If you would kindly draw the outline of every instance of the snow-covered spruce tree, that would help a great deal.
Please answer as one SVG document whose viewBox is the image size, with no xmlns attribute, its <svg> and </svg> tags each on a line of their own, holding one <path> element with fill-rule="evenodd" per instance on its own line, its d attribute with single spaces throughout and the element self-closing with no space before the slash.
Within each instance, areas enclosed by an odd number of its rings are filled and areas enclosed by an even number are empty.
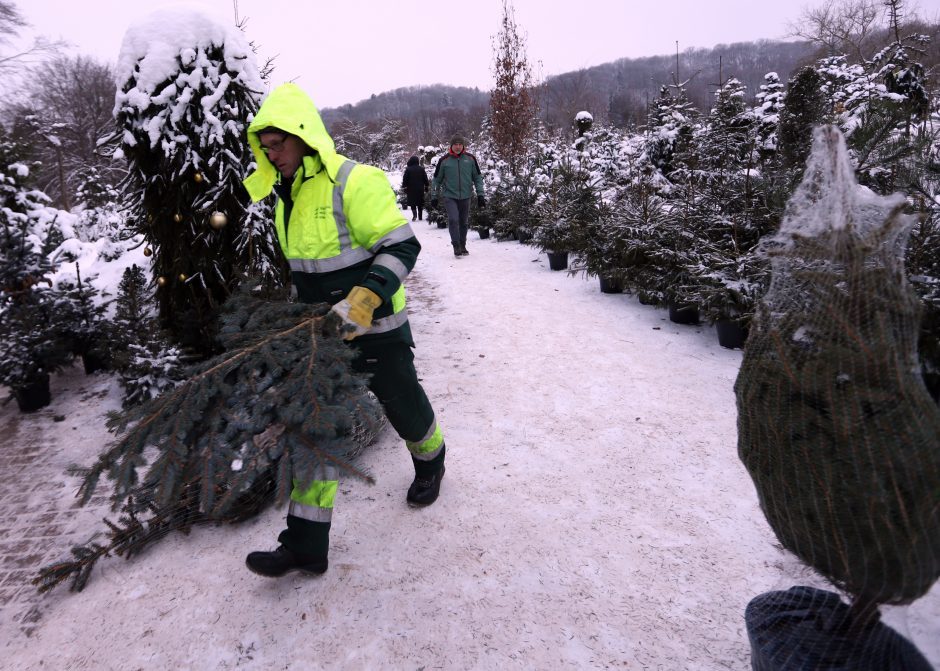
<svg viewBox="0 0 940 671">
<path fill-rule="evenodd" d="M 56 308 L 55 325 L 72 354 L 82 357 L 86 374 L 109 368 L 112 350 L 104 317 L 108 304 L 98 299 L 99 292 L 91 283 L 88 278 L 83 279 L 79 263 L 76 261 L 69 270 L 74 269 L 74 274 L 65 275 L 60 273 L 51 291 Z"/>
<path fill-rule="evenodd" d="M 755 97 L 756 103 L 753 111 L 756 127 L 756 144 L 759 164 L 769 163 L 776 154 L 778 141 L 777 132 L 781 113 L 785 99 L 785 88 L 776 72 L 769 72 L 764 77 L 764 81 Z"/>
<path fill-rule="evenodd" d="M 569 161 L 555 166 L 545 184 L 537 183 L 537 201 L 531 213 L 532 217 L 534 243 L 544 252 L 570 252 L 579 246 L 576 235 L 578 224 L 575 217 L 576 198 L 585 190 L 593 191 L 587 181 L 587 174 L 573 169 Z"/>
<path fill-rule="evenodd" d="M 646 131 L 647 146 L 646 151 L 650 162 L 669 180 L 674 180 L 674 173 L 682 172 L 691 150 L 697 112 L 687 97 L 684 83 L 671 86 L 662 86 L 658 97 L 650 111 L 650 116 Z"/>
<path fill-rule="evenodd" d="M 46 275 L 52 267 L 43 252 L 44 231 L 39 230 L 38 220 L 49 199 L 42 193 L 28 188 L 25 183 L 29 175 L 29 168 L 17 160 L 18 147 L 9 137 L 4 129 L 0 128 L 0 384 L 10 387 L 23 410 L 34 410 L 49 403 L 48 376 L 67 362 L 71 354 L 56 325 L 56 308 Z"/>
<path fill-rule="evenodd" d="M 83 166 L 74 177 L 78 184 L 74 197 L 74 201 L 79 209 L 78 220 L 74 225 L 75 234 L 82 242 L 91 242 L 102 238 L 116 241 L 133 234 L 127 230 L 124 223 L 125 217 L 120 208 L 121 195 L 118 189 L 107 181 L 109 177 L 96 166 Z"/>
<path fill-rule="evenodd" d="M 160 396 L 109 419 L 109 427 L 119 435 L 90 468 L 73 470 L 84 477 L 80 492 L 83 504 L 94 494 L 102 476 L 113 481 L 112 507 L 122 513 L 117 522 L 107 521 L 107 543 L 94 540 L 72 549 L 73 558 L 43 568 L 34 582 L 43 592 L 68 579 L 73 590 L 82 590 L 96 561 L 107 554 L 131 557 L 173 530 L 187 531 L 195 524 L 210 522 L 237 522 L 251 517 L 275 500 L 284 503 L 295 482 L 308 483 L 325 464 L 372 481 L 353 461 L 383 426 L 384 416 L 377 401 L 368 393 L 366 377 L 353 373 L 349 365 L 354 353 L 340 337 L 335 316 L 326 304 L 288 303 L 285 290 L 267 291 L 255 281 L 245 280 L 235 295 L 223 305 L 219 336 L 225 352 L 192 368 L 184 383 Z"/>
<path fill-rule="evenodd" d="M 117 373 L 124 392 L 123 407 L 127 409 L 145 402 L 173 388 L 185 375 L 180 361 L 181 353 L 159 328 L 158 320 L 152 313 L 152 298 L 145 275 L 140 267 L 133 265 L 126 269 L 118 288 L 114 315 L 108 324 L 108 338 L 111 355 L 111 366 Z"/>
<path fill-rule="evenodd" d="M 252 205 L 241 183 L 254 161 L 245 139 L 245 127 L 258 106 L 263 87 L 251 47 L 240 30 L 225 25 L 198 11 L 178 8 L 161 10 L 127 30 L 116 70 L 120 84 L 114 111 L 122 140 L 119 152 L 128 160 L 129 174 L 122 186 L 131 232 L 142 233 L 153 254 L 161 322 L 171 331 L 178 343 L 203 356 L 213 352 L 218 306 L 231 294 L 240 273 L 251 274 L 275 285 L 283 279 L 283 260 L 270 223 L 270 204 Z"/>
<path fill-rule="evenodd" d="M 693 246 L 697 252 L 695 262 L 688 269 L 692 277 L 686 296 L 687 301 L 698 306 L 700 313 L 710 321 L 733 320 L 745 325 L 752 315 L 757 298 L 763 294 L 767 275 L 766 265 L 754 252 L 760 238 L 767 230 L 770 218 L 763 209 L 763 183 L 756 168 L 758 161 L 758 128 L 751 109 L 745 103 L 745 87 L 736 79 L 730 78 L 715 92 L 715 102 L 697 139 L 699 195 L 697 225 L 690 232 L 697 236 Z"/>
<path fill-rule="evenodd" d="M 598 199 L 598 217 L 584 229 L 581 248 L 577 250 L 577 262 L 572 264 L 572 270 L 585 272 L 635 292 L 640 286 L 637 280 L 649 258 L 650 229 L 658 225 L 663 216 L 664 201 L 656 182 L 664 183 L 665 179 L 647 158 L 645 139 L 638 134 L 626 138 L 618 144 L 616 163 L 617 169 L 609 201 L 606 195 Z"/>
<path fill-rule="evenodd" d="M 644 246 L 648 248 L 648 260 L 637 277 L 642 287 L 638 290 L 651 302 L 691 305 L 692 279 L 691 269 L 701 264 L 701 250 L 696 247 L 697 233 L 704 225 L 705 213 L 701 208 L 701 180 L 699 174 L 698 138 L 702 131 L 695 112 L 685 95 L 685 82 L 672 84 L 673 94 L 664 86 L 651 119 L 652 127 L 647 131 L 647 158 L 664 176 L 661 192 L 667 203 L 661 220 L 650 230 L 643 232 L 649 237 Z"/>
<path fill-rule="evenodd" d="M 860 64 L 849 64 L 843 56 L 821 60 L 817 67 L 825 82 L 824 90 L 836 103 L 836 121 L 845 133 L 850 155 L 854 162 L 858 182 L 882 195 L 898 190 L 906 195 L 911 209 L 922 213 L 922 218 L 912 229 L 906 265 L 911 282 L 924 304 L 919 351 L 925 381 L 934 397 L 940 397 L 940 300 L 936 288 L 940 283 L 940 254 L 936 230 L 937 206 L 935 198 L 940 184 L 937 168 L 938 142 L 937 117 L 929 114 L 930 105 L 923 65 L 916 60 L 923 54 L 929 38 L 919 35 L 902 36 L 896 2 L 890 4 L 890 24 L 893 41 L 870 60 Z"/>
<path fill-rule="evenodd" d="M 855 163 L 859 182 L 884 195 L 899 189 L 908 192 L 919 177 L 910 170 L 917 162 L 911 158 L 920 152 L 916 142 L 923 139 L 929 111 L 929 98 L 926 88 L 926 77 L 923 65 L 913 58 L 912 54 L 922 54 L 929 38 L 917 35 L 902 39 L 895 27 L 896 40 L 863 64 L 848 64 L 842 56 L 822 60 L 817 68 L 826 82 L 824 89 L 831 99 L 835 100 L 836 121 L 846 135 L 848 146 Z"/>
<path fill-rule="evenodd" d="M 810 148 L 813 127 L 829 119 L 836 104 L 827 92 L 827 82 L 813 66 L 805 66 L 790 77 L 779 117 L 776 133 L 776 151 L 761 162 L 761 174 L 764 190 L 765 207 L 771 218 L 770 228 L 778 226 L 789 198 L 800 180 Z"/>
<path fill-rule="evenodd" d="M 507 163 L 497 155 L 493 145 L 492 128 L 489 115 L 485 115 L 482 122 L 480 135 L 473 152 L 477 156 L 480 167 L 485 179 L 487 196 L 486 221 L 487 226 L 492 229 L 497 239 L 503 240 L 514 236 L 509 216 L 509 199 L 513 180 Z"/>
</svg>

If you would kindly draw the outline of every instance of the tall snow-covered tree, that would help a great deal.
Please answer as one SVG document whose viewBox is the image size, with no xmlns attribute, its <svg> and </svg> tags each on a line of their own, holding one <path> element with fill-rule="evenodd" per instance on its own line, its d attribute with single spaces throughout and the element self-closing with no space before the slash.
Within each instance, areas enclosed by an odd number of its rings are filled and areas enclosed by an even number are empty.
<svg viewBox="0 0 940 671">
<path fill-rule="evenodd" d="M 763 292 L 765 271 L 754 250 L 760 237 L 769 228 L 769 220 L 763 207 L 763 182 L 757 169 L 759 128 L 752 109 L 745 104 L 745 87 L 736 79 L 730 78 L 716 91 L 714 104 L 697 139 L 699 197 L 689 234 L 695 236 L 693 263 L 688 268 L 692 277 L 690 295 L 702 314 L 710 320 L 731 319 L 745 323 L 753 312 L 756 300 Z"/>
<path fill-rule="evenodd" d="M 218 308 L 237 284 L 239 275 L 251 274 L 276 285 L 283 277 L 283 261 L 270 222 L 270 204 L 252 205 L 241 183 L 254 161 L 246 143 L 245 130 L 258 105 L 263 86 L 251 47 L 242 32 L 199 11 L 176 8 L 158 11 L 129 29 L 125 36 L 117 68 L 119 86 L 114 111 L 122 137 L 120 152 L 129 161 L 129 175 L 123 186 L 132 232 L 142 233 L 153 254 L 161 319 L 180 344 L 204 356 L 213 352 Z"/>
<path fill-rule="evenodd" d="M 814 67 L 807 66 L 798 71 L 788 82 L 786 97 L 779 121 L 777 147 L 781 170 L 789 174 L 787 181 L 791 191 L 800 178 L 811 148 L 813 127 L 821 123 L 829 112 L 826 97 L 822 90 L 823 80 Z"/>
<path fill-rule="evenodd" d="M 647 154 L 651 163 L 666 177 L 672 181 L 687 165 L 693 143 L 693 134 L 697 112 L 687 97 L 684 83 L 677 83 L 673 86 L 661 86 L 659 98 L 652 105 L 647 131 Z"/>
<path fill-rule="evenodd" d="M 777 146 L 777 131 L 779 124 L 779 119 L 785 98 L 785 88 L 776 71 L 765 74 L 764 81 L 755 97 L 756 101 L 753 113 L 757 127 L 756 134 L 757 149 L 759 158 L 763 162 L 770 160 L 776 154 Z"/>
</svg>

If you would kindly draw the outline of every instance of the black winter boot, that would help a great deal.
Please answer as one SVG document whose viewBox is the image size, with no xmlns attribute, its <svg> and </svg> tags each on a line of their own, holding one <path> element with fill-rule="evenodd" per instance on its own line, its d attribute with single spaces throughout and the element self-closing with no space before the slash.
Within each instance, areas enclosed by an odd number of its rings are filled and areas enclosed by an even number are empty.
<svg viewBox="0 0 940 671">
<path fill-rule="evenodd" d="M 415 478 L 408 490 L 407 497 L 408 503 L 414 506 L 425 506 L 434 503 L 438 497 L 441 483 L 445 470 L 444 464 L 445 446 L 442 446 L 441 452 L 432 461 L 423 461 L 412 458 L 416 473 Z"/>
<path fill-rule="evenodd" d="M 459 243 L 452 243 L 453 248 L 455 257 L 463 256 L 463 252 L 461 251 L 461 247 Z"/>
<path fill-rule="evenodd" d="M 319 575 L 325 572 L 328 567 L 328 560 L 326 555 L 313 555 L 297 554 L 289 550 L 281 544 L 276 550 L 268 552 L 259 551 L 248 554 L 246 561 L 247 567 L 254 573 L 268 577 L 279 577 L 291 571 L 299 571 L 306 574 Z"/>
<path fill-rule="evenodd" d="M 469 253 L 466 246 L 466 242 L 465 241 L 461 241 L 460 245 L 461 255 L 469 255 Z"/>
</svg>

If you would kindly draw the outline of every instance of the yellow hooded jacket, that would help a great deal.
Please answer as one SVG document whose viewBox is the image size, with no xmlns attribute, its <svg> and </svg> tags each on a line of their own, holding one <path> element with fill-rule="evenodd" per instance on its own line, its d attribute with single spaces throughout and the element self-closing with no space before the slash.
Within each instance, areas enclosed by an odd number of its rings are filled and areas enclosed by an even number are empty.
<svg viewBox="0 0 940 671">
<path fill-rule="evenodd" d="M 407 318 L 403 281 L 415 264 L 421 246 L 398 208 L 394 192 L 384 172 L 374 167 L 356 163 L 338 154 L 312 100 L 295 84 L 284 84 L 273 90 L 264 101 L 248 129 L 248 141 L 257 162 L 256 170 L 244 180 L 245 187 L 255 203 L 276 191 L 275 225 L 279 243 L 291 267 L 292 279 L 301 301 L 335 303 L 344 298 L 353 286 L 364 286 L 381 297 L 384 303 L 375 311 L 372 330 L 357 340 L 394 339 L 412 343 Z M 258 132 L 267 128 L 276 128 L 299 137 L 311 150 L 297 171 L 291 184 L 281 183 L 281 176 L 261 149 Z"/>
</svg>

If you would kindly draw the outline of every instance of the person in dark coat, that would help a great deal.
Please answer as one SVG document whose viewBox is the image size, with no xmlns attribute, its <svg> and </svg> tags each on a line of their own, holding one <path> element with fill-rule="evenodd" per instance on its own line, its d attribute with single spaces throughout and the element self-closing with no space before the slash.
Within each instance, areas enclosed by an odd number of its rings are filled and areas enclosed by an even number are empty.
<svg viewBox="0 0 940 671">
<path fill-rule="evenodd" d="M 403 175 L 402 186 L 406 191 L 407 199 L 407 205 L 411 208 L 412 214 L 412 221 L 423 219 L 424 200 L 424 196 L 429 187 L 429 179 L 425 170 L 419 163 L 419 158 L 413 155 L 408 161 L 406 169 Z"/>
</svg>

